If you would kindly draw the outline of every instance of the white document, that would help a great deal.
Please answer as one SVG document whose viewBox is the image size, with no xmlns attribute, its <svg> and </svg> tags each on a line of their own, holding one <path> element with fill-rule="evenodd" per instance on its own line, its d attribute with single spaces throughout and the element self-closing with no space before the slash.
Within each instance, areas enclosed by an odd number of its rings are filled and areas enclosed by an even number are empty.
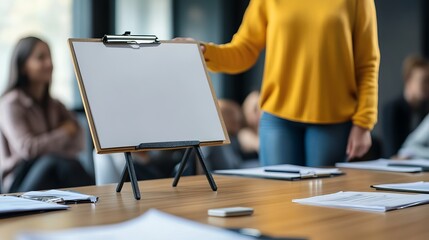
<svg viewBox="0 0 429 240">
<path fill-rule="evenodd" d="M 429 169 L 429 160 L 425 159 L 419 159 L 401 160 L 384 159 L 380 159 L 387 162 L 389 166 L 398 166 L 405 167 L 403 166 L 414 167 L 421 167 L 423 171 L 428 171 Z"/>
<path fill-rule="evenodd" d="M 98 201 L 98 197 L 90 195 L 87 195 L 75 192 L 70 191 L 54 190 L 50 190 L 48 191 L 32 191 L 25 193 L 21 196 L 25 198 L 51 197 L 55 197 L 63 199 L 66 202 L 81 202 L 86 201 L 94 203 Z"/>
<path fill-rule="evenodd" d="M 392 190 L 401 191 L 414 192 L 425 193 L 429 193 L 429 182 L 425 182 L 422 181 L 418 182 L 407 183 L 389 184 L 385 184 L 373 185 L 374 188 L 382 190 Z"/>
<path fill-rule="evenodd" d="M 16 213 L 36 211 L 53 210 L 67 209 L 69 207 L 65 205 L 61 205 L 53 203 L 48 203 L 40 201 L 31 200 L 13 196 L 0 196 L 0 214 L 5 214 Z"/>
<path fill-rule="evenodd" d="M 26 233 L 19 234 L 17 240 L 107 240 L 127 240 L 138 239 L 163 240 L 167 239 L 182 240 L 198 239 L 211 240 L 250 240 L 255 238 L 248 237 L 226 230 L 212 226 L 199 223 L 164 213 L 154 209 L 150 209 L 143 215 L 135 219 L 116 224 L 92 227 L 80 228 L 52 232 Z"/>
<path fill-rule="evenodd" d="M 408 194 L 386 193 L 374 192 L 339 192 L 332 194 L 324 195 L 302 199 L 296 199 L 292 202 L 309 205 L 341 208 L 361 210 L 380 212 L 387 212 L 385 211 L 400 209 L 417 205 L 429 203 L 429 195 L 425 194 L 416 194 L 412 195 Z"/>
<path fill-rule="evenodd" d="M 276 165 L 265 167 L 264 166 L 265 171 L 272 172 L 294 173 L 306 174 L 327 175 L 339 175 L 344 173 L 337 168 L 317 168 L 309 167 L 294 165 L 287 164 L 283 164 L 281 165 Z"/>
<path fill-rule="evenodd" d="M 245 169 L 239 169 L 217 170 L 213 172 L 216 174 L 227 175 L 231 175 L 251 177 L 272 179 L 285 180 L 293 180 L 298 179 L 324 177 L 341 174 L 342 172 L 337 169 L 332 169 L 312 168 L 286 164 L 284 165 L 278 165 L 266 167 L 262 167 Z"/>
<path fill-rule="evenodd" d="M 237 169 L 221 170 L 217 170 L 213 172 L 214 174 L 227 175 L 241 176 L 248 177 L 265 178 L 269 179 L 288 180 L 300 179 L 301 178 L 301 174 L 297 173 L 286 173 L 270 172 L 266 172 L 264 168 L 251 168 L 247 169 Z"/>
<path fill-rule="evenodd" d="M 393 172 L 402 172 L 407 173 L 420 172 L 423 170 L 422 167 L 408 166 L 397 166 L 393 165 L 396 163 L 399 164 L 399 160 L 378 159 L 378 160 L 369 161 L 355 162 L 336 163 L 336 167 L 349 168 L 357 169 L 370 170 L 386 171 Z"/>
</svg>

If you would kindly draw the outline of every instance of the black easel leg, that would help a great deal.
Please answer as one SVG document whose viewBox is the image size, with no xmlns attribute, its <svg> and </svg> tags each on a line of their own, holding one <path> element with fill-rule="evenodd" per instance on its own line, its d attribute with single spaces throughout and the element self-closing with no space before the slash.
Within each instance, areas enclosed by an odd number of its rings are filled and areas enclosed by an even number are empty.
<svg viewBox="0 0 429 240">
<path fill-rule="evenodd" d="M 117 186 L 116 191 L 117 192 L 121 192 L 123 185 L 127 180 L 129 175 L 128 174 L 128 168 L 127 163 L 126 163 L 122 172 L 120 181 Z"/>
<path fill-rule="evenodd" d="M 134 166 L 130 152 L 126 152 L 125 155 L 127 163 L 128 171 L 130 178 L 131 183 L 135 199 L 138 200 L 141 198 L 140 192 L 136 175 Z"/>
<path fill-rule="evenodd" d="M 172 186 L 175 187 L 176 187 L 182 175 L 187 162 L 190 155 L 192 151 L 192 148 L 187 148 L 182 159 L 175 177 Z"/>
<path fill-rule="evenodd" d="M 197 156 L 204 171 L 206 175 L 206 177 L 213 191 L 217 191 L 217 186 L 212 176 L 212 175 L 207 168 L 204 161 L 204 156 L 200 147 L 201 146 L 194 146 L 194 148 L 196 152 Z"/>
<path fill-rule="evenodd" d="M 134 197 L 136 200 L 140 200 L 141 196 L 140 195 L 140 191 L 139 186 L 137 181 L 136 172 L 134 168 L 133 160 L 130 152 L 126 152 L 125 155 L 125 160 L 126 162 L 125 167 L 123 172 L 122 170 L 122 175 L 121 180 L 116 188 L 116 192 L 121 192 L 122 188 L 129 175 L 131 181 L 131 185 L 133 189 Z"/>
</svg>

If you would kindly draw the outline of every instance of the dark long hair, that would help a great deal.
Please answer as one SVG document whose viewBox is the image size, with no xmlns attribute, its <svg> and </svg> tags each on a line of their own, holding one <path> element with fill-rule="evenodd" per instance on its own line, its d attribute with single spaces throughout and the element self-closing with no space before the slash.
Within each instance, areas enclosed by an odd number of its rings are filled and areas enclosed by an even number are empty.
<svg viewBox="0 0 429 240">
<path fill-rule="evenodd" d="M 31 55 L 37 43 L 43 43 L 47 45 L 47 43 L 39 38 L 33 36 L 29 36 L 19 40 L 14 49 L 11 60 L 10 65 L 9 79 L 5 94 L 13 90 L 18 89 L 26 91 L 29 85 L 29 80 L 27 76 L 23 70 L 28 59 Z M 47 101 L 50 97 L 49 89 L 51 84 L 47 84 L 45 92 L 44 101 Z"/>
</svg>

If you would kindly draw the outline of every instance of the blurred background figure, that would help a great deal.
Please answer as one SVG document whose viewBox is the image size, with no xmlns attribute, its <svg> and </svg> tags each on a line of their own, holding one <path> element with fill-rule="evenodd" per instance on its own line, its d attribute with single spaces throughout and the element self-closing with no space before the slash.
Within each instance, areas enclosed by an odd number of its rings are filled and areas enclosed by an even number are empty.
<svg viewBox="0 0 429 240">
<path fill-rule="evenodd" d="M 50 50 L 47 43 L 35 37 L 25 37 L 18 42 L 13 52 L 10 67 L 8 88 L 0 99 L 0 121 L 1 141 L 0 145 L 1 167 L 3 182 L 3 191 L 17 192 L 55 188 L 75 187 L 92 184 L 92 180 L 77 160 L 77 155 L 83 148 L 83 133 L 75 117 L 65 108 L 63 104 L 51 97 L 49 90 L 52 78 L 53 67 Z"/>
<path fill-rule="evenodd" d="M 401 159 L 429 159 L 429 114 L 416 129 L 406 138 L 405 142 L 402 146 L 398 153 L 394 158 Z"/>
<path fill-rule="evenodd" d="M 383 122 L 382 122 L 384 153 L 385 157 L 390 157 L 396 154 L 407 137 L 422 121 L 429 112 L 429 64 L 427 60 L 421 57 L 415 56 L 408 56 L 403 63 L 403 69 L 404 87 L 403 94 L 386 103 L 383 109 Z M 429 134 L 426 130 L 426 134 Z"/>
<path fill-rule="evenodd" d="M 240 105 L 236 102 L 231 100 L 222 99 L 218 101 L 221 114 L 222 114 L 224 121 L 231 143 L 232 144 L 221 146 L 205 147 L 202 149 L 207 161 L 208 168 L 211 170 L 228 169 L 235 169 L 240 168 L 243 163 L 243 159 L 240 144 L 238 139 L 238 135 L 243 125 L 243 120 L 244 120 Z"/>
<path fill-rule="evenodd" d="M 259 105 L 259 91 L 252 91 L 246 98 L 243 103 L 242 106 L 245 122 L 245 126 L 239 131 L 238 135 L 238 139 L 245 159 L 250 159 L 257 160 L 259 151 L 259 130 L 258 132 L 259 125 L 259 121 L 262 114 Z"/>
<path fill-rule="evenodd" d="M 258 127 L 261 114 L 258 103 L 259 94 L 256 90 L 247 96 L 241 107 L 237 102 L 230 100 L 223 99 L 219 100 L 220 111 L 223 117 L 230 140 L 231 144 L 222 146 L 206 147 L 202 149 L 204 153 L 210 170 L 231 169 L 255 167 L 259 166 L 258 154 L 259 150 L 259 144 Z"/>
<path fill-rule="evenodd" d="M 219 107 L 225 123 L 227 131 L 230 136 L 237 136 L 241 129 L 242 129 L 244 117 L 240 106 L 237 102 L 230 100 L 224 99 L 220 99 L 222 100 L 218 100 Z"/>
</svg>

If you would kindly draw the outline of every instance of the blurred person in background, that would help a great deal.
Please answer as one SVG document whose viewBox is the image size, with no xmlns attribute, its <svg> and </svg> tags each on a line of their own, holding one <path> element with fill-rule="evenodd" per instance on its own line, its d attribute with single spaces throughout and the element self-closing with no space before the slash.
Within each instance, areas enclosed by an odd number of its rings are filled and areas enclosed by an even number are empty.
<svg viewBox="0 0 429 240">
<path fill-rule="evenodd" d="M 425 159 L 429 160 L 429 114 L 421 123 L 406 139 L 404 143 L 396 155 L 392 157 L 395 159 Z"/>
<path fill-rule="evenodd" d="M 258 131 L 259 126 L 259 122 L 261 115 L 261 111 L 259 105 L 259 91 L 252 91 L 246 98 L 243 103 L 242 106 L 245 122 L 245 126 L 239 131 L 238 135 L 238 139 L 245 159 L 258 159 L 259 145 L 259 135 Z"/>
<path fill-rule="evenodd" d="M 404 143 L 408 135 L 415 130 L 429 112 L 429 62 L 423 58 L 415 56 L 410 56 L 403 62 L 403 68 L 404 90 L 402 94 L 389 102 L 383 107 L 383 120 L 382 124 L 383 142 L 383 150 L 385 157 L 390 157 L 396 154 Z M 413 134 L 414 135 L 422 132 L 422 129 Z M 429 131 L 425 133 L 429 135 Z M 410 145 L 409 141 L 406 145 Z"/>
<path fill-rule="evenodd" d="M 27 37 L 20 40 L 14 49 L 10 65 L 9 82 L 6 90 L 0 100 L 0 155 L 3 191 L 14 192 L 83 186 L 93 184 L 93 179 L 87 174 L 77 159 L 77 155 L 83 148 L 83 133 L 74 115 L 66 109 L 64 105 L 57 100 L 52 98 L 49 91 L 52 79 L 53 65 L 50 50 L 47 43 L 37 37 Z"/>
<path fill-rule="evenodd" d="M 229 136 L 231 142 L 230 144 L 221 146 L 203 147 L 202 150 L 207 161 L 208 168 L 211 170 L 230 169 L 235 169 L 240 168 L 243 163 L 243 159 L 240 144 L 238 139 L 238 135 L 243 125 L 243 115 L 241 111 L 240 105 L 236 102 L 231 100 L 221 99 L 218 100 L 220 112 L 222 114 L 226 129 Z"/>
</svg>

